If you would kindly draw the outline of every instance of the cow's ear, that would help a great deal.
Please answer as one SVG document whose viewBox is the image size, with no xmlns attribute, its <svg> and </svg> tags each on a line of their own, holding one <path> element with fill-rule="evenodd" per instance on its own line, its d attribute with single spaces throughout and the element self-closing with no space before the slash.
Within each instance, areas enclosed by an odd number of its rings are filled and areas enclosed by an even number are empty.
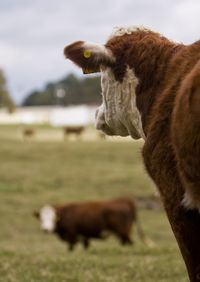
<svg viewBox="0 0 200 282">
<path fill-rule="evenodd" d="M 33 214 L 34 217 L 39 218 L 40 215 L 38 211 L 34 211 Z"/>
<path fill-rule="evenodd" d="M 85 42 L 83 41 L 78 41 L 69 45 L 64 48 L 64 54 L 66 58 L 71 60 L 72 61 L 77 65 L 82 68 L 84 74 L 100 72 L 100 67 L 103 66 L 111 66 L 115 61 L 114 55 L 112 54 L 111 50 L 106 47 L 103 45 Z"/>
</svg>

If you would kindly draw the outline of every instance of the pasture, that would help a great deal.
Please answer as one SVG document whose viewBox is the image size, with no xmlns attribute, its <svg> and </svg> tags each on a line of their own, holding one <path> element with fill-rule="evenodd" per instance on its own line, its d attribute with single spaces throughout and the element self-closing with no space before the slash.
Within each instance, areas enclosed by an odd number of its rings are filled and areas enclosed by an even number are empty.
<svg viewBox="0 0 200 282">
<path fill-rule="evenodd" d="M 81 245 L 77 245 L 74 252 L 69 252 L 65 244 L 52 235 L 44 234 L 39 230 L 39 223 L 32 215 L 33 211 L 48 203 L 62 203 L 66 201 L 115 198 L 120 195 L 141 196 L 153 195 L 154 186 L 145 173 L 140 154 L 142 143 L 133 141 L 121 142 L 119 138 L 115 142 L 102 140 L 80 141 L 72 140 L 65 142 L 55 138 L 51 140 L 21 140 L 18 135 L 18 129 L 14 127 L 0 127 L 0 267 L 0 282 L 119 282 L 184 282 L 188 281 L 184 265 L 164 212 L 142 209 L 138 211 L 141 223 L 145 232 L 157 245 L 153 248 L 148 248 L 141 243 L 137 234 L 132 234 L 136 245 L 124 247 L 123 248 L 113 236 L 105 241 L 92 241 L 90 250 L 84 251 Z M 52 129 L 40 128 L 43 135 L 48 130 L 53 137 L 58 132 Z"/>
</svg>

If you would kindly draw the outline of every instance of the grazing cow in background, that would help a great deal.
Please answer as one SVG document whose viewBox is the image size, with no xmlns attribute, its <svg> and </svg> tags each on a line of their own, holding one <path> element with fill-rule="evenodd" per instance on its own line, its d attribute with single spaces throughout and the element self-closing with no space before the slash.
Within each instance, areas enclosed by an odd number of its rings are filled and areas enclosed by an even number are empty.
<svg viewBox="0 0 200 282">
<path fill-rule="evenodd" d="M 109 135 L 132 136 L 135 140 L 142 137 L 145 141 L 143 151 L 143 156 L 147 171 L 157 185 L 171 225 L 187 267 L 189 277 L 192 282 L 200 281 L 200 155 L 200 40 L 190 45 L 179 44 L 171 41 L 159 34 L 144 28 L 124 27 L 115 29 L 105 45 L 89 43 L 84 41 L 78 41 L 64 48 L 65 56 L 83 69 L 84 73 L 101 71 L 101 81 L 103 102 L 96 114 L 96 127 Z"/>
<path fill-rule="evenodd" d="M 33 128 L 24 128 L 23 131 L 23 136 L 25 140 L 27 136 L 29 138 L 34 136 L 35 134 L 35 129 Z"/>
<path fill-rule="evenodd" d="M 145 236 L 141 228 L 137 219 L 136 205 L 135 205 L 134 201 L 126 198 L 119 198 L 114 200 L 104 201 L 78 202 L 68 203 L 63 205 L 53 206 L 44 206 L 39 212 L 35 212 L 34 215 L 39 218 L 41 229 L 48 232 L 54 232 L 63 240 L 69 244 L 69 250 L 73 250 L 74 246 L 78 241 L 82 242 L 85 248 L 89 248 L 89 243 L 91 238 L 104 239 L 109 232 L 117 236 L 123 245 L 132 244 L 130 236 L 133 223 L 136 223 L 139 235 L 145 244 L 150 245 L 151 241 L 147 238 Z"/>
<path fill-rule="evenodd" d="M 76 135 L 77 137 L 81 137 L 80 136 L 83 132 L 85 129 L 85 127 L 83 126 L 65 126 L 64 129 L 64 136 L 67 137 L 72 134 Z"/>
</svg>

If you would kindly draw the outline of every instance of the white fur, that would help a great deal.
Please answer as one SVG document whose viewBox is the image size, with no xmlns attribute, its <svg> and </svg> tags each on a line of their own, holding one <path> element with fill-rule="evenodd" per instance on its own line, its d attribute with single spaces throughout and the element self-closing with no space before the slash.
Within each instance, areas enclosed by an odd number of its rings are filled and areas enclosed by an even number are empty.
<svg viewBox="0 0 200 282">
<path fill-rule="evenodd" d="M 191 196 L 193 195 L 190 194 L 186 191 L 183 198 L 182 203 L 182 204 L 185 208 L 189 210 L 198 209 L 199 213 L 200 211 L 200 204 L 199 200 Z"/>
<path fill-rule="evenodd" d="M 113 37 L 126 35 L 127 34 L 131 34 L 138 31 L 144 31 L 148 32 L 149 31 L 153 31 L 149 28 L 147 28 L 143 26 L 117 26 L 115 27 L 114 27 L 112 32 L 108 39 L 112 39 Z M 169 40 L 172 42 L 176 44 L 180 44 L 182 42 L 174 40 Z M 162 37 L 162 35 L 158 33 L 156 34 Z"/>
<path fill-rule="evenodd" d="M 92 52 L 90 53 L 94 53 L 96 58 L 98 59 L 98 57 L 102 57 L 109 58 L 110 61 L 113 62 L 115 61 L 115 58 L 112 53 L 111 50 L 110 50 L 103 45 L 89 42 L 84 42 L 83 44 L 83 48 L 86 50 Z"/>
<path fill-rule="evenodd" d="M 138 31 L 139 30 L 149 31 L 147 30 L 150 30 L 142 26 L 141 27 L 131 26 L 120 26 L 122 27 L 117 26 L 115 27 L 114 27 L 112 32 L 109 38 L 110 39 L 117 36 L 122 36 L 126 34 L 131 34 Z"/>
<path fill-rule="evenodd" d="M 41 229 L 45 231 L 52 232 L 55 230 L 56 218 L 56 212 L 54 208 L 50 206 L 44 206 L 40 211 L 40 219 Z"/>
<path fill-rule="evenodd" d="M 126 73 L 122 82 L 116 81 L 113 73 L 111 68 L 102 68 L 101 84 L 102 90 L 103 102 L 101 106 L 98 110 L 96 116 L 96 128 L 103 130 L 106 134 L 113 135 L 127 136 L 129 135 L 134 138 L 137 139 L 141 137 L 145 139 L 145 135 L 142 127 L 141 116 L 139 111 L 136 105 L 136 93 L 135 91 L 138 84 L 138 80 L 133 70 L 127 67 Z"/>
</svg>

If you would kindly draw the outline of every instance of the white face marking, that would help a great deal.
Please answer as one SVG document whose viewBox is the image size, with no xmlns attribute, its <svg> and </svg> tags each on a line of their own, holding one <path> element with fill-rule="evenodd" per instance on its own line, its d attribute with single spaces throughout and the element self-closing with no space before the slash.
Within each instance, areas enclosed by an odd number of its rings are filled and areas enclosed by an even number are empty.
<svg viewBox="0 0 200 282">
<path fill-rule="evenodd" d="M 56 212 L 54 208 L 50 206 L 44 206 L 40 211 L 40 226 L 42 230 L 49 232 L 53 232 L 55 230 L 56 218 Z"/>
<path fill-rule="evenodd" d="M 101 84 L 102 90 L 103 101 L 101 106 L 97 109 L 96 118 L 96 128 L 101 130 L 110 135 L 130 136 L 135 139 L 139 139 L 141 137 L 145 139 L 145 135 L 143 131 L 140 113 L 136 105 L 136 95 L 135 91 L 138 84 L 138 80 L 134 73 L 134 71 L 128 67 L 127 68 L 126 73 L 122 82 L 116 81 L 112 71 L 110 68 L 102 68 Z"/>
</svg>

